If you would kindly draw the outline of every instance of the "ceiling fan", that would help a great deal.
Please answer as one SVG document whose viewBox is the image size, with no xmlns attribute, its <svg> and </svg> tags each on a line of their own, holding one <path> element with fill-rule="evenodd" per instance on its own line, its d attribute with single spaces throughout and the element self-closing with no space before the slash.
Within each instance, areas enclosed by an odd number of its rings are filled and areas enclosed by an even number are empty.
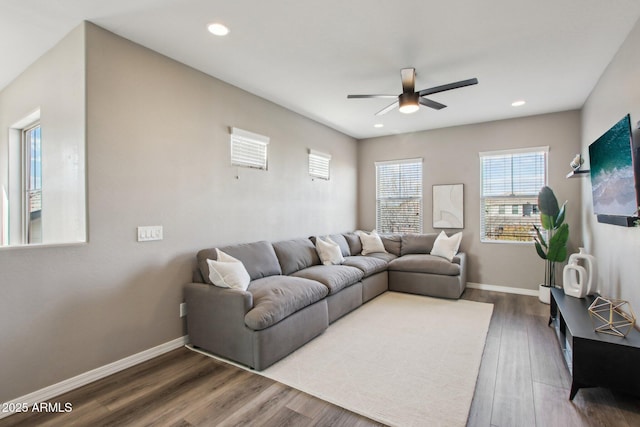
<svg viewBox="0 0 640 427">
<path fill-rule="evenodd" d="M 427 98 L 425 96 L 441 92 L 477 84 L 478 80 L 475 78 L 469 79 L 421 90 L 416 92 L 415 89 L 415 68 L 405 68 L 401 70 L 402 87 L 403 91 L 400 95 L 385 95 L 381 94 L 367 95 L 348 95 L 347 99 L 368 98 L 398 98 L 394 102 L 376 113 L 374 115 L 381 115 L 386 113 L 399 106 L 399 111 L 406 114 L 412 113 L 418 110 L 420 104 L 438 110 L 447 107 L 445 105 Z"/>
</svg>

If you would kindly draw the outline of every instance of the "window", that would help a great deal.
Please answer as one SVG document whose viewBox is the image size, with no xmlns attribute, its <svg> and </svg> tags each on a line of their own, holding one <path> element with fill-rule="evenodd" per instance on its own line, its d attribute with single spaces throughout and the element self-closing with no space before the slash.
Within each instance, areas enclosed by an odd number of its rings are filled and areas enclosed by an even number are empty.
<svg viewBox="0 0 640 427">
<path fill-rule="evenodd" d="M 29 128 L 23 130 L 23 136 L 25 168 L 25 178 L 27 239 L 28 243 L 42 243 L 42 228 L 41 224 L 42 204 L 42 166 L 41 143 L 41 128 L 39 123 Z"/>
<path fill-rule="evenodd" d="M 270 138 L 265 136 L 254 133 L 234 127 L 231 130 L 231 164 L 233 165 L 267 170 L 267 149 Z"/>
<path fill-rule="evenodd" d="M 329 180 L 330 176 L 330 165 L 331 155 L 313 150 L 309 150 L 309 175 L 313 177 L 322 179 Z"/>
<path fill-rule="evenodd" d="M 42 132 L 40 122 L 40 110 L 38 109 L 12 125 L 8 129 L 8 144 L 9 152 L 8 183 L 7 187 L 2 186 L 0 193 L 0 245 L 19 244 L 43 243 L 43 153 Z"/>
<path fill-rule="evenodd" d="M 376 228 L 378 232 L 411 232 L 418 233 L 422 232 L 422 159 L 409 159 L 396 161 L 376 162 Z"/>
<path fill-rule="evenodd" d="M 480 153 L 481 187 L 481 241 L 486 242 L 532 242 L 535 235 L 534 225 L 540 225 L 540 217 L 537 205 L 537 195 L 541 188 L 546 185 L 548 147 L 537 147 L 526 149 Z"/>
</svg>

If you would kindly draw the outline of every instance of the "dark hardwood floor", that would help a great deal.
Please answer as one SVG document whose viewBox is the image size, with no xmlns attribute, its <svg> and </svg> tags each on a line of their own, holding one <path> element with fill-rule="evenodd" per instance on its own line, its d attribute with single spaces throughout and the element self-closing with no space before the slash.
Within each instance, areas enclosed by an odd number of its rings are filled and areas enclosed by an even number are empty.
<svg viewBox="0 0 640 427">
<path fill-rule="evenodd" d="M 580 389 L 573 401 L 569 401 L 571 378 L 566 367 L 553 329 L 548 326 L 549 306 L 541 303 L 534 297 L 467 289 L 463 295 L 463 299 L 494 303 L 494 308 L 467 426 L 563 426 L 608 426 L 623 427 L 640 426 L 640 399 L 612 392 L 602 388 Z"/>
<path fill-rule="evenodd" d="M 255 425 L 264 426 L 372 426 L 380 424 L 289 387 L 186 349 L 181 348 L 53 399 L 49 402 L 72 403 L 73 410 L 68 413 L 31 413 L 17 414 L 0 420 L 0 426 L 225 426 Z M 462 298 L 469 300 L 494 303 L 494 309 L 467 426 L 617 426 L 640 426 L 640 400 L 601 388 L 581 389 L 572 403 L 569 399 L 570 379 L 552 329 L 547 326 L 549 308 L 534 297 L 467 289 Z"/>
</svg>

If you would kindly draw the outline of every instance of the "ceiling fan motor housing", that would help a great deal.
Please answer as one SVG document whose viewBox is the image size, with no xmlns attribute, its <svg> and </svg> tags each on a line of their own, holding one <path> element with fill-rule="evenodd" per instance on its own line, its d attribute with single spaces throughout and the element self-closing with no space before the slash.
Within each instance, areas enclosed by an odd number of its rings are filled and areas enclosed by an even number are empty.
<svg viewBox="0 0 640 427">
<path fill-rule="evenodd" d="M 399 105 L 399 111 L 406 114 L 413 113 L 419 109 L 419 93 L 415 92 L 406 92 L 398 95 Z"/>
</svg>

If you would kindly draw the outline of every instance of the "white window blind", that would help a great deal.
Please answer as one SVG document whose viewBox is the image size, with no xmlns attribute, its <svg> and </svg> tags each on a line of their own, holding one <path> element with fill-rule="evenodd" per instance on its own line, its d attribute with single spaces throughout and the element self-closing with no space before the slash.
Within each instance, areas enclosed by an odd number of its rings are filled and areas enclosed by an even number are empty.
<svg viewBox="0 0 640 427">
<path fill-rule="evenodd" d="M 271 138 L 234 127 L 231 130 L 231 165 L 248 167 L 267 170 L 267 147 Z"/>
<path fill-rule="evenodd" d="M 540 226 L 540 217 L 537 204 L 537 196 L 541 188 L 546 185 L 548 147 L 533 148 L 480 153 L 481 187 L 481 241 L 486 242 L 498 241 L 502 242 L 507 241 L 532 242 L 535 235 L 534 224 Z"/>
<path fill-rule="evenodd" d="M 309 150 L 309 175 L 313 177 L 329 180 L 330 176 L 330 165 L 331 155 L 313 150 Z"/>
<path fill-rule="evenodd" d="M 422 159 L 408 159 L 396 161 L 376 162 L 376 228 L 378 232 L 411 232 L 418 233 L 422 232 Z"/>
</svg>

